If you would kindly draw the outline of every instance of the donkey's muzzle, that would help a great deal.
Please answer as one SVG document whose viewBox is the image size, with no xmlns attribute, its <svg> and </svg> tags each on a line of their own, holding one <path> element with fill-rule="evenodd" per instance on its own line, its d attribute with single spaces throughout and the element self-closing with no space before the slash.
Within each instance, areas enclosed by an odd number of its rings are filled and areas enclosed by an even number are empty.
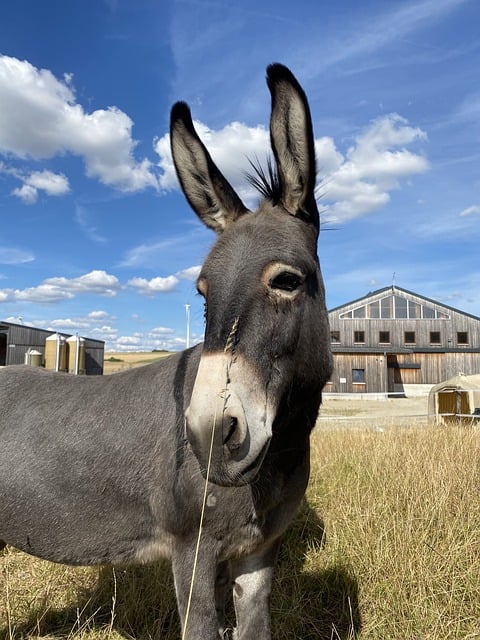
<svg viewBox="0 0 480 640">
<path fill-rule="evenodd" d="M 259 393 L 260 386 L 251 370 L 245 372 L 238 360 L 233 364 L 222 354 L 202 355 L 189 407 L 186 412 L 186 436 L 199 463 L 202 473 L 209 481 L 226 486 L 239 486 L 252 482 L 257 474 L 267 451 L 271 436 L 264 394 Z"/>
</svg>

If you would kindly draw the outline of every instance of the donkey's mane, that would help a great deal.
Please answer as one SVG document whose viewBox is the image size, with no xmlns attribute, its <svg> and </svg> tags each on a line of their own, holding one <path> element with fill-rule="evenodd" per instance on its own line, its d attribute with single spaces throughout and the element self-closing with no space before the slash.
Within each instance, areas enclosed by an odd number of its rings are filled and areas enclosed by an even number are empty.
<svg viewBox="0 0 480 640">
<path fill-rule="evenodd" d="M 249 160 L 253 172 L 246 172 L 245 176 L 248 182 L 263 196 L 275 205 L 280 201 L 282 193 L 280 178 L 276 165 L 270 156 L 266 159 L 266 170 L 257 157 L 255 161 Z"/>
</svg>

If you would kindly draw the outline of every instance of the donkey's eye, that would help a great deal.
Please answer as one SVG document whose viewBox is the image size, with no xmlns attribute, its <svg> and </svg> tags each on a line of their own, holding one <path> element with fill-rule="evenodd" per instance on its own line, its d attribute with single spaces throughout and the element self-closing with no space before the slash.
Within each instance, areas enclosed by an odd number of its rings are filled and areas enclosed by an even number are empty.
<svg viewBox="0 0 480 640">
<path fill-rule="evenodd" d="M 197 292 L 204 297 L 206 297 L 207 289 L 207 282 L 205 278 L 203 277 L 199 277 L 197 281 Z"/>
<path fill-rule="evenodd" d="M 298 274 L 293 272 L 285 271 L 275 276 L 269 283 L 271 288 L 287 292 L 293 292 L 297 290 L 304 282 L 304 278 Z"/>
</svg>

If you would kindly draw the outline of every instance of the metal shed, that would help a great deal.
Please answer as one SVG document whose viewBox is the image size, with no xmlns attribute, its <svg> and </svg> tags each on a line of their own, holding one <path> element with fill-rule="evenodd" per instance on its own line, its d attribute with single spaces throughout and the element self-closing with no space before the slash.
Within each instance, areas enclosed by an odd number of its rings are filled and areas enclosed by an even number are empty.
<svg viewBox="0 0 480 640">
<path fill-rule="evenodd" d="M 15 323 L 0 321 L 0 366 L 5 366 L 25 363 L 27 353 L 33 349 L 42 354 L 42 363 L 45 357 L 45 341 L 55 332 Z M 85 354 L 85 375 L 103 375 L 104 341 L 84 338 Z M 72 334 L 59 334 L 66 339 L 70 338 Z"/>
</svg>

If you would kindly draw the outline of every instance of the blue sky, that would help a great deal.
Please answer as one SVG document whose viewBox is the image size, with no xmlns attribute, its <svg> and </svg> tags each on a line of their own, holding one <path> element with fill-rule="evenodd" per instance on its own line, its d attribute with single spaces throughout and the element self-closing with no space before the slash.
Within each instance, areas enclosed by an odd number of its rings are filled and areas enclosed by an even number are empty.
<svg viewBox="0 0 480 640">
<path fill-rule="evenodd" d="M 168 128 L 170 106 L 179 99 L 189 102 L 199 131 L 218 165 L 250 207 L 256 198 L 242 177 L 249 158 L 264 158 L 268 148 L 269 95 L 264 81 L 266 65 L 276 60 L 290 66 L 309 96 L 314 124 L 319 172 L 319 197 L 323 226 L 318 249 L 327 290 L 329 309 L 392 283 L 420 293 L 480 317 L 480 4 L 475 0 L 339 0 L 332 2 L 271 0 L 230 3 L 223 0 L 86 0 L 82 2 L 19 0 L 0 7 L 0 318 L 105 340 L 107 350 L 176 349 L 185 347 L 186 304 L 191 305 L 191 330 L 194 340 L 202 339 L 204 310 L 195 290 L 195 275 L 215 236 L 197 220 L 178 189 L 169 153 Z"/>
</svg>

